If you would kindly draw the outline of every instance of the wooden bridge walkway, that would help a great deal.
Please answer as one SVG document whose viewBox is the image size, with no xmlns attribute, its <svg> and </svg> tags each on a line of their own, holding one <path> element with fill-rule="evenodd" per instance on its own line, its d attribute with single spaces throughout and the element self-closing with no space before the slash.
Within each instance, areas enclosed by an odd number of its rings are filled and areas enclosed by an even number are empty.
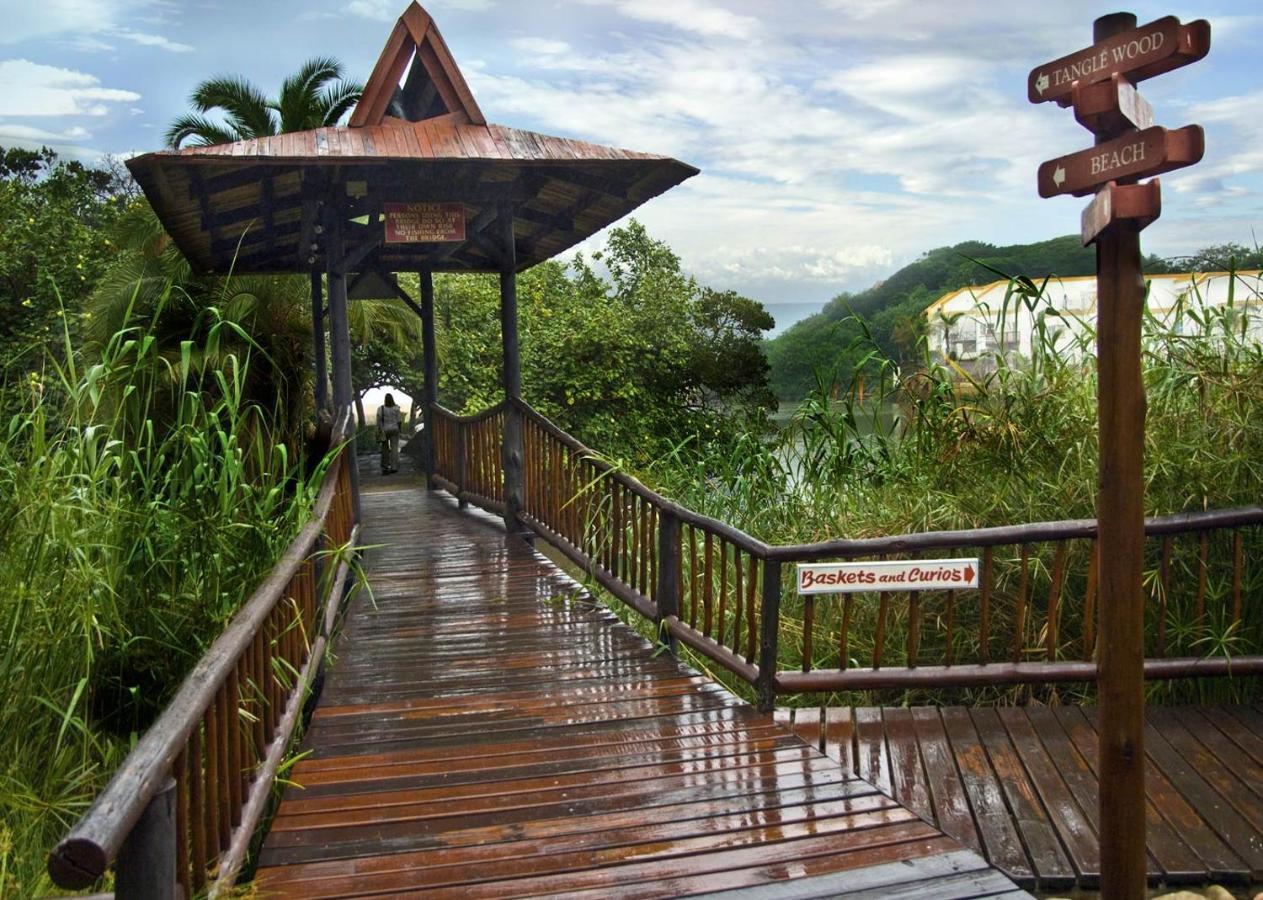
<svg viewBox="0 0 1263 900">
<path fill-rule="evenodd" d="M 835 760 L 988 859 L 1021 884 L 1053 890 L 1076 886 L 1094 888 L 1099 882 L 1096 708 L 1031 706 L 1022 708 L 840 708 L 778 711 L 777 719 Z M 1245 883 L 1263 881 L 1263 711 L 1257 706 L 1148 708 L 1146 733 L 1148 870 L 1151 882 L 1168 884 Z"/>
<path fill-rule="evenodd" d="M 540 895 L 650 897 L 734 892 L 749 897 L 881 896 L 1008 897 L 1026 896 L 979 856 L 735 696 L 655 649 L 590 598 L 547 560 L 482 513 L 458 513 L 454 501 L 396 478 L 366 480 L 363 504 L 371 598 L 362 592 L 352 607 L 298 763 L 261 852 L 257 880 L 261 896 L 323 897 L 410 893 L 472 897 Z"/>
</svg>

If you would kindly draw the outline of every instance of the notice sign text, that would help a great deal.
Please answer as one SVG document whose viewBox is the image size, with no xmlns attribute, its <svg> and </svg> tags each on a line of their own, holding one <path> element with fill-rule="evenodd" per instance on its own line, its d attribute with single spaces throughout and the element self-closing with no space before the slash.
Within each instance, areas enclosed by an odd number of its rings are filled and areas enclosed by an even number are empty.
<svg viewBox="0 0 1263 900">
<path fill-rule="evenodd" d="M 434 243 L 464 241 L 466 237 L 465 210 L 463 203 L 384 203 L 383 208 L 385 216 L 385 243 Z"/>
<path fill-rule="evenodd" d="M 931 560 L 858 562 L 846 563 L 804 564 L 797 565 L 798 594 L 850 593 L 892 591 L 969 589 L 978 587 L 979 560 L 975 558 L 967 559 L 954 558 Z"/>
</svg>

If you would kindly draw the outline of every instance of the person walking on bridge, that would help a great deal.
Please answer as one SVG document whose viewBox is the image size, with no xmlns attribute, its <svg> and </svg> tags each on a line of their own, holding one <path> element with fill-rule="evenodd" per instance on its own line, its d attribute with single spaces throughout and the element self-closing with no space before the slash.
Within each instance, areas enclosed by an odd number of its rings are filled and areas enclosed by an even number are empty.
<svg viewBox="0 0 1263 900">
<path fill-rule="evenodd" d="M 392 394 L 386 393 L 382 407 L 378 407 L 376 424 L 378 441 L 381 447 L 381 471 L 383 475 L 398 472 L 401 419 L 401 409 L 396 405 Z"/>
</svg>

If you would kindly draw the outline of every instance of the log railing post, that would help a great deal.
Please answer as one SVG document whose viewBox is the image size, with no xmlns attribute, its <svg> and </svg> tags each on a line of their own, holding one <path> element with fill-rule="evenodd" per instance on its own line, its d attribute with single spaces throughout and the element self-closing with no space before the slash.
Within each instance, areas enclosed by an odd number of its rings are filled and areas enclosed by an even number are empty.
<svg viewBox="0 0 1263 900">
<path fill-rule="evenodd" d="M 764 560 L 763 565 L 763 580 L 761 602 L 759 671 L 756 685 L 757 707 L 760 712 L 769 713 L 774 709 L 776 700 L 776 680 L 778 661 L 778 646 L 779 612 L 781 596 L 781 562 L 774 560 Z"/>
<path fill-rule="evenodd" d="M 500 247 L 502 253 L 500 271 L 500 300 L 505 406 L 501 454 L 504 485 L 504 519 L 507 531 L 512 534 L 523 533 L 520 516 L 523 500 L 523 427 L 522 412 L 518 404 L 521 399 L 521 377 L 516 272 L 517 268 L 514 226 L 514 209 L 511 203 L 502 203 L 498 211 Z"/>
<path fill-rule="evenodd" d="M 348 305 L 346 274 L 343 267 L 345 262 L 345 238 L 344 211 L 330 204 L 326 209 L 325 225 L 330 337 L 332 354 L 334 414 L 335 422 L 351 408 L 354 401 L 351 367 L 351 348 L 348 320 Z M 355 520 L 359 521 L 361 517 L 358 464 L 350 465 L 350 484 Z M 353 438 L 351 446 L 356 446 Z"/>
<path fill-rule="evenodd" d="M 663 623 L 669 617 L 679 617 L 679 594 L 681 559 L 680 552 L 680 520 L 672 513 L 662 508 L 659 512 L 658 554 L 658 567 L 655 594 L 659 639 L 662 640 Z M 668 634 L 665 641 L 673 654 L 677 652 L 677 640 Z"/>
<path fill-rule="evenodd" d="M 314 393 L 317 413 L 329 406 L 328 392 L 328 364 L 327 357 L 325 311 L 323 292 L 322 273 L 314 268 L 310 276 L 313 331 L 313 346 L 315 389 Z"/>
<path fill-rule="evenodd" d="M 468 469 L 467 452 L 467 442 L 466 438 L 467 426 L 462 422 L 453 418 L 452 425 L 455 432 L 456 442 L 456 465 L 455 480 L 459 505 L 462 509 L 468 505 L 467 500 L 462 495 L 467 491 L 467 473 Z"/>
<path fill-rule="evenodd" d="M 115 896 L 121 900 L 173 900 L 177 895 L 176 781 L 168 776 L 165 783 L 152 798 L 120 849 L 116 862 Z"/>
<path fill-rule="evenodd" d="M 423 431 L 424 465 L 428 488 L 433 491 L 436 459 L 435 413 L 434 408 L 437 401 L 438 368 L 434 316 L 434 287 L 432 270 L 425 268 L 419 272 L 422 318 L 423 368 L 424 390 L 422 407 L 424 424 Z"/>
</svg>

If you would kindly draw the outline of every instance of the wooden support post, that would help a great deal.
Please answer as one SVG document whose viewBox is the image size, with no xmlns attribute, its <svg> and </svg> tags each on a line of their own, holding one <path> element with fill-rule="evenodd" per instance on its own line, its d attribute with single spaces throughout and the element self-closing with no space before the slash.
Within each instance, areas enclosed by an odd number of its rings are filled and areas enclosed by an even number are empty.
<svg viewBox="0 0 1263 900">
<path fill-rule="evenodd" d="M 115 865 L 116 874 L 114 896 L 120 900 L 173 900 L 177 895 L 177 849 L 176 806 L 177 788 L 175 779 L 168 777 L 165 783 L 152 798 L 120 849 Z"/>
<path fill-rule="evenodd" d="M 328 390 L 328 376 L 324 305 L 322 275 L 318 270 L 312 270 L 311 275 L 311 292 L 315 389 L 314 393 L 317 413 L 327 408 L 329 403 Z"/>
<path fill-rule="evenodd" d="M 1097 239 L 1098 318 L 1099 524 L 1099 712 L 1101 895 L 1122 900 L 1146 896 L 1146 852 L 1143 657 L 1143 609 L 1144 494 L 1143 457 L 1146 403 L 1141 370 L 1141 329 L 1144 293 L 1138 226 L 1134 220 L 1121 220 L 1105 230 Z M 1094 42 L 1136 27 L 1136 16 L 1122 13 L 1100 17 L 1094 24 Z M 1119 136 L 1122 130 L 1105 129 L 1095 133 L 1098 144 Z"/>
<path fill-rule="evenodd" d="M 468 502 L 463 495 L 466 489 L 468 466 L 467 458 L 468 444 L 466 439 L 467 431 L 467 425 L 457 420 L 452 423 L 455 430 L 456 456 L 456 481 L 458 504 L 461 509 L 467 507 Z"/>
<path fill-rule="evenodd" d="M 512 204 L 504 203 L 498 208 L 499 246 L 501 253 L 500 284 L 503 361 L 503 382 L 506 401 L 502 449 L 505 507 L 504 518 L 507 532 L 518 535 L 524 531 L 519 518 L 523 500 L 523 435 L 522 412 L 518 402 L 521 398 L 521 377 L 518 326 L 516 271 L 516 253 L 513 224 L 514 218 Z"/>
<path fill-rule="evenodd" d="M 776 679 L 778 660 L 779 611 L 781 596 L 781 562 L 766 559 L 763 563 L 763 580 L 761 601 L 759 674 L 756 686 L 757 696 L 757 708 L 764 713 L 773 712 L 776 700 Z"/>
<path fill-rule="evenodd" d="M 659 640 L 663 639 L 662 623 L 669 617 L 679 617 L 679 589 L 681 582 L 680 573 L 682 562 L 680 554 L 680 520 L 667 510 L 659 510 L 658 567 L 654 598 L 656 603 Z M 665 640 L 672 654 L 676 653 L 678 648 L 676 638 L 668 633 Z"/>
<path fill-rule="evenodd" d="M 334 420 L 338 421 L 344 411 L 350 408 L 354 400 L 351 370 L 351 350 L 348 319 L 346 277 L 343 267 L 345 250 L 343 214 L 336 204 L 327 204 L 325 218 L 327 269 L 330 327 L 333 373 Z M 361 521 L 359 474 L 353 438 L 349 470 L 355 521 Z"/>
<path fill-rule="evenodd" d="M 419 273 L 422 319 L 424 398 L 423 402 L 424 440 L 424 463 L 428 487 L 433 491 L 436 460 L 434 432 L 434 408 L 437 403 L 438 365 L 434 321 L 434 295 L 433 274 L 427 267 Z"/>
</svg>

